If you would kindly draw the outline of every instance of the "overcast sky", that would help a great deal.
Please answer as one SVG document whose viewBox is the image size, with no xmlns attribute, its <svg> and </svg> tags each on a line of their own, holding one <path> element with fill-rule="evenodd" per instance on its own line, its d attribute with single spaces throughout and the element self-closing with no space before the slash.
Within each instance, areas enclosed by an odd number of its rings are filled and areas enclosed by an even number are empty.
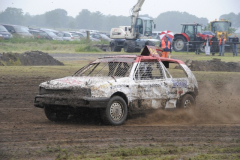
<svg viewBox="0 0 240 160">
<path fill-rule="evenodd" d="M 32 15 L 42 14 L 49 11 L 59 8 L 64 9 L 68 12 L 68 15 L 75 17 L 83 9 L 87 9 L 92 12 L 99 11 L 105 15 L 118 15 L 128 16 L 130 15 L 129 10 L 136 4 L 137 0 L 0 0 L 0 11 L 4 11 L 8 7 L 23 8 L 24 13 L 28 12 Z M 161 13 L 169 11 L 174 11 L 187 12 L 200 18 L 201 17 L 208 18 L 209 21 L 215 20 L 215 18 L 219 18 L 222 14 L 227 14 L 231 12 L 238 14 L 240 11 L 240 0 L 145 0 L 140 14 L 147 14 L 155 18 Z"/>
</svg>

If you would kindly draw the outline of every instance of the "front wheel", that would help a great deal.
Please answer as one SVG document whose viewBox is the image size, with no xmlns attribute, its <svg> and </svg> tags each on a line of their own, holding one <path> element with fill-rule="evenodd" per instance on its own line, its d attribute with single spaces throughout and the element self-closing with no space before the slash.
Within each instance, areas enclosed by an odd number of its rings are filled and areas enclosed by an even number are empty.
<svg viewBox="0 0 240 160">
<path fill-rule="evenodd" d="M 44 108 L 45 114 L 48 119 L 52 121 L 66 121 L 68 118 L 69 114 L 67 113 L 61 112 L 63 111 L 57 111 L 52 108 L 53 107 L 45 106 Z"/>
<path fill-rule="evenodd" d="M 128 111 L 127 105 L 123 98 L 122 98 L 118 96 L 115 96 L 111 98 L 106 108 L 101 110 L 101 115 L 102 119 L 105 124 L 118 125 L 119 125 L 123 124 L 127 117 Z"/>
<path fill-rule="evenodd" d="M 180 104 L 179 108 L 184 109 L 189 109 L 195 107 L 196 103 L 194 97 L 192 95 L 188 94 L 184 95 L 180 103 Z"/>
</svg>

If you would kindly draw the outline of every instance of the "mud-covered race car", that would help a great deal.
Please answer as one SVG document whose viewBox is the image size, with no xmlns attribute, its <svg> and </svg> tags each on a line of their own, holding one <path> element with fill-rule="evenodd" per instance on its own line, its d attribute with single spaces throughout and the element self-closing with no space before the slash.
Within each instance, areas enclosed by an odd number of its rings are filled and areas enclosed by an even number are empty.
<svg viewBox="0 0 240 160">
<path fill-rule="evenodd" d="M 153 46 L 149 46 L 145 48 L 141 56 L 130 55 L 110 56 L 98 59 L 90 63 L 79 70 L 74 75 L 67 77 L 48 81 L 40 84 L 39 94 L 35 98 L 35 107 L 44 108 L 45 114 L 49 120 L 54 121 L 66 120 L 69 116 L 84 108 L 97 109 L 99 112 L 103 121 L 107 124 L 118 125 L 122 124 L 126 119 L 129 113 L 130 114 L 138 113 L 142 111 L 161 109 L 187 108 L 195 106 L 195 100 L 198 93 L 198 85 L 195 77 L 191 71 L 182 61 L 173 59 L 162 58 L 157 56 Z"/>
</svg>

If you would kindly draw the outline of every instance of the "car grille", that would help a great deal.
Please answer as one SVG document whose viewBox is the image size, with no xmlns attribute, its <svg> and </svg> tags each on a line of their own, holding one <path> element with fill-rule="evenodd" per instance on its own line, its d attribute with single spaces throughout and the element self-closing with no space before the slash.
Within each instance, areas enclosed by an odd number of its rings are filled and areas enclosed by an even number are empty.
<svg viewBox="0 0 240 160">
<path fill-rule="evenodd" d="M 83 97 L 81 96 L 91 97 L 91 90 L 88 88 L 82 88 L 78 90 L 58 90 L 50 89 L 46 89 L 42 87 L 40 87 L 40 89 L 39 94 L 41 95 L 50 94 L 48 95 L 64 96 L 75 96 L 79 97 L 79 96 Z"/>
</svg>

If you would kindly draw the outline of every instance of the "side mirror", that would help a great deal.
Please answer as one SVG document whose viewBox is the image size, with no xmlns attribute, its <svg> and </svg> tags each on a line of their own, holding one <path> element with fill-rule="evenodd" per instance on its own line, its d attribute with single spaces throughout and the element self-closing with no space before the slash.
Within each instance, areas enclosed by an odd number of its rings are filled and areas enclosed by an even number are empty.
<svg viewBox="0 0 240 160">
<path fill-rule="evenodd" d="M 231 26 L 231 21 L 229 24 L 230 28 Z"/>
<path fill-rule="evenodd" d="M 127 27 L 125 27 L 125 31 L 127 31 Z"/>
<path fill-rule="evenodd" d="M 156 29 L 156 24 L 154 24 L 154 29 Z"/>
</svg>

